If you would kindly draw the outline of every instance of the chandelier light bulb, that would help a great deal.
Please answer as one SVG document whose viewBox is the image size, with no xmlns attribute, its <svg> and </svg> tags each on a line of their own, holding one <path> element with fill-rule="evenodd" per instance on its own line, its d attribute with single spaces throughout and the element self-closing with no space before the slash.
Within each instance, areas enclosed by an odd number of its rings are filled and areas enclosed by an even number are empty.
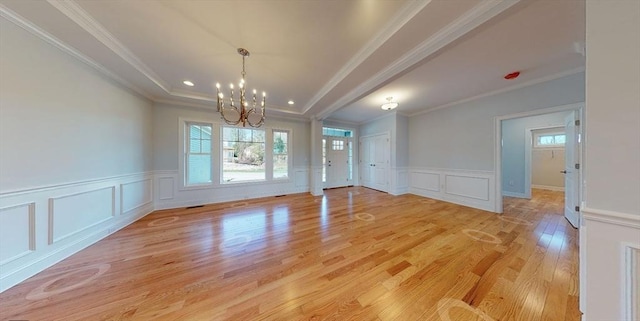
<svg viewBox="0 0 640 321">
<path fill-rule="evenodd" d="M 235 88 L 234 87 L 233 83 L 231 83 L 230 86 L 231 89 Z"/>
<path fill-rule="evenodd" d="M 216 83 L 216 88 L 219 89 L 220 89 L 220 84 L 218 83 Z"/>
</svg>

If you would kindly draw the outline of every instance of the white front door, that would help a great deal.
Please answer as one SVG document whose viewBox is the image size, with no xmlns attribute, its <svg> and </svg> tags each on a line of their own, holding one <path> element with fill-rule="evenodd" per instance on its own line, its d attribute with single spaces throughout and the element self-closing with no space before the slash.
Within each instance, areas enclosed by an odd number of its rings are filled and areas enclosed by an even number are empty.
<svg viewBox="0 0 640 321">
<path fill-rule="evenodd" d="M 360 142 L 361 147 L 360 151 L 361 161 L 361 183 L 363 186 L 386 192 L 388 191 L 389 181 L 388 183 L 390 152 L 389 137 L 388 133 L 379 135 L 362 138 Z"/>
<path fill-rule="evenodd" d="M 577 228 L 579 225 L 579 212 L 580 190 L 580 172 L 579 167 L 580 143 L 580 127 L 575 125 L 579 119 L 579 112 L 574 111 L 565 117 L 565 132 L 566 136 L 565 147 L 565 168 L 562 172 L 565 176 L 565 206 L 564 213 L 566 218 L 572 226 Z"/>
<path fill-rule="evenodd" d="M 325 188 L 331 188 L 348 186 L 350 182 L 349 177 L 349 150 L 351 142 L 349 138 L 337 137 L 325 137 L 326 143 L 325 147 L 326 157 L 325 163 L 326 169 L 326 177 Z"/>
</svg>

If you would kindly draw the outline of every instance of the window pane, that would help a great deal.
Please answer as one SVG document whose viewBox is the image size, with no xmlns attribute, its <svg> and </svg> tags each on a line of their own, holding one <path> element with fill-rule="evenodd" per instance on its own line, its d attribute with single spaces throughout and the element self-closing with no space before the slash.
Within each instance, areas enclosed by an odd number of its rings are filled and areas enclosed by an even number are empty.
<svg viewBox="0 0 640 321">
<path fill-rule="evenodd" d="M 554 136 L 539 136 L 539 144 L 542 145 L 549 145 L 554 144 L 553 137 Z"/>
<path fill-rule="evenodd" d="M 255 142 L 265 142 L 265 131 L 263 131 L 253 130 L 253 134 L 252 141 Z"/>
<path fill-rule="evenodd" d="M 251 142 L 252 140 L 252 130 L 250 129 L 238 129 L 238 141 L 245 142 Z"/>
<path fill-rule="evenodd" d="M 288 176 L 288 156 L 286 155 L 274 155 L 274 160 L 273 177 L 277 179 L 278 178 L 287 178 Z"/>
<path fill-rule="evenodd" d="M 201 149 L 200 148 L 200 140 L 196 139 L 191 139 L 189 142 L 189 152 L 194 153 L 200 153 Z"/>
<path fill-rule="evenodd" d="M 201 139 L 201 152 L 204 153 L 211 153 L 211 140 L 206 139 L 208 140 L 203 139 L 202 141 Z"/>
<path fill-rule="evenodd" d="M 264 130 L 245 129 L 237 128 L 229 128 L 225 127 L 223 130 L 222 155 L 223 160 L 222 167 L 222 182 L 231 182 L 257 180 L 266 180 L 264 155 L 265 153 Z"/>
<path fill-rule="evenodd" d="M 283 131 L 273 131 L 273 178 L 275 179 L 284 178 L 288 178 L 288 133 Z"/>
<path fill-rule="evenodd" d="M 563 145 L 564 145 L 566 140 L 566 136 L 564 135 L 555 135 L 554 139 L 556 144 Z"/>
<path fill-rule="evenodd" d="M 238 139 L 238 129 L 236 128 L 223 127 L 223 139 L 226 141 L 237 141 Z"/>
<path fill-rule="evenodd" d="M 211 155 L 194 155 L 192 154 L 188 156 L 187 163 L 187 174 L 188 172 L 187 183 L 190 184 L 194 184 L 211 183 Z"/>
<path fill-rule="evenodd" d="M 193 125 L 189 125 L 189 136 L 193 139 L 200 139 L 201 137 L 200 132 L 201 134 L 200 126 L 191 124 Z"/>
</svg>

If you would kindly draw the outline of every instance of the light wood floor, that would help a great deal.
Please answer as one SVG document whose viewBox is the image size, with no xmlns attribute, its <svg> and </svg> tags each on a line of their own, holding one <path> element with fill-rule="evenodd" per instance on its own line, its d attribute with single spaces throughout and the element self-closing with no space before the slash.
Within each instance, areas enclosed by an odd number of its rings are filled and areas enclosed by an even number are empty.
<svg viewBox="0 0 640 321">
<path fill-rule="evenodd" d="M 155 212 L 0 295 L 0 319 L 43 320 L 442 320 L 579 320 L 577 271 L 578 267 L 577 233 L 562 216 L 563 193 L 535 190 L 532 200 L 506 198 L 504 216 L 412 195 L 394 196 L 367 189 L 355 187 L 325 191 L 324 198 L 302 194 Z"/>
</svg>

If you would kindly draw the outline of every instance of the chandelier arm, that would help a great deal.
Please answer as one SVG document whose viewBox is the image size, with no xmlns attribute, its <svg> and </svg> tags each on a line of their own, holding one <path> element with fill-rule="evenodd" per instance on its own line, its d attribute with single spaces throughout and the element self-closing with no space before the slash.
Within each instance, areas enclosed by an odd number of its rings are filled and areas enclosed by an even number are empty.
<svg viewBox="0 0 640 321">
<path fill-rule="evenodd" d="M 246 122 L 252 127 L 256 128 L 261 126 L 264 122 L 265 118 L 264 109 L 262 109 L 261 116 L 260 120 L 255 124 L 251 122 L 248 116 L 250 114 L 258 114 L 258 113 L 254 107 L 247 112 Z"/>
<path fill-rule="evenodd" d="M 242 119 L 242 117 L 238 117 L 240 118 L 236 121 L 232 121 L 226 118 L 226 117 L 224 113 L 225 108 L 222 108 L 220 112 L 223 120 L 228 124 L 233 125 L 235 125 L 239 124 Z M 240 112 L 237 108 L 236 106 L 232 106 L 230 110 L 234 110 L 240 114 Z"/>
</svg>

